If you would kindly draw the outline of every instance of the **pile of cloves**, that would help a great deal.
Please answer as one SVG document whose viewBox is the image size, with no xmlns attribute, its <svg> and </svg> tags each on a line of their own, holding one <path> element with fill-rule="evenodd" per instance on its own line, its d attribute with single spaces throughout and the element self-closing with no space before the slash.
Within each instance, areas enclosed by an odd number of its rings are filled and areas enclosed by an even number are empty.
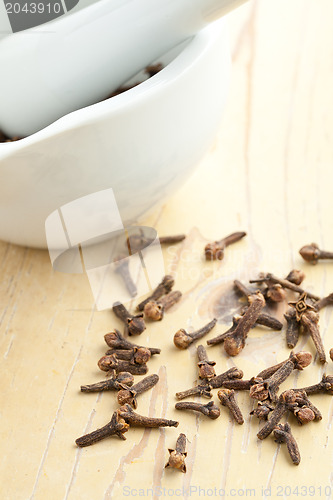
<svg viewBox="0 0 333 500">
<path fill-rule="evenodd" d="M 302 371 L 311 365 L 314 356 L 308 351 L 291 352 L 288 358 L 243 380 L 243 371 L 235 367 L 217 375 L 215 369 L 216 364 L 210 357 L 203 345 L 197 345 L 196 350 L 199 382 L 194 386 L 176 393 L 175 409 L 199 413 L 213 420 L 220 418 L 221 406 L 225 407 L 233 421 L 240 425 L 244 423 L 242 412 L 237 402 L 237 391 L 248 391 L 249 397 L 258 405 L 249 413 L 263 423 L 257 435 L 258 439 L 264 439 L 271 435 L 278 444 L 285 443 L 292 462 L 297 466 L 301 459 L 300 452 L 289 423 L 280 423 L 284 416 L 292 415 L 292 419 L 302 426 L 322 419 L 321 412 L 308 397 L 320 393 L 333 395 L 333 375 L 323 375 L 322 380 L 314 385 L 300 388 L 292 387 L 281 392 L 280 387 L 295 370 Z M 276 331 L 286 332 L 286 345 L 294 350 L 301 335 L 309 335 L 312 339 L 320 363 L 326 363 L 326 355 L 319 327 L 319 310 L 333 304 L 333 293 L 323 298 L 306 290 L 301 286 L 306 276 L 302 270 L 293 270 L 284 278 L 279 278 L 271 273 L 263 273 L 249 281 L 249 287 L 238 280 L 234 280 L 234 288 L 243 301 L 238 312 L 233 318 L 230 328 L 207 341 L 208 347 L 222 344 L 227 355 L 231 357 L 237 356 L 246 346 L 247 337 L 257 325 Z M 109 349 L 98 362 L 99 368 L 108 373 L 108 378 L 95 384 L 81 386 L 81 392 L 116 391 L 119 407 L 105 426 L 75 440 L 78 446 L 87 446 L 109 436 L 116 435 L 121 439 L 131 426 L 150 427 L 170 426 L 177 427 L 179 422 L 173 420 L 146 417 L 136 413 L 139 395 L 157 385 L 159 378 L 155 373 L 134 384 L 134 375 L 145 375 L 148 371 L 147 364 L 152 356 L 161 353 L 159 348 L 141 346 L 129 341 L 118 329 L 103 336 Z M 112 310 L 125 326 L 125 332 L 128 336 L 139 335 L 146 329 L 146 318 L 157 321 L 162 319 L 166 311 L 179 301 L 182 295 L 180 291 L 173 291 L 174 281 L 172 276 L 166 275 L 150 296 L 137 305 L 137 314 L 131 314 L 122 303 L 114 303 Z M 173 342 L 178 349 L 185 350 L 210 333 L 217 325 L 219 319 L 215 318 L 195 331 L 189 332 L 182 327 L 174 334 Z M 205 259 L 210 261 L 223 259 L 226 247 L 242 239 L 247 233 L 237 232 L 205 246 Z M 165 467 L 186 472 L 186 436 L 182 432 L 178 438 L 174 449 L 169 449 L 170 455 Z M 332 259 L 333 254 L 319 250 L 317 245 L 313 244 L 302 248 L 300 252 L 303 258 L 312 263 L 317 263 L 319 259 Z M 136 295 L 136 287 L 130 275 L 126 259 L 122 259 L 116 267 L 132 297 Z M 133 251 L 138 251 L 154 241 L 140 234 L 130 236 L 127 243 Z M 286 303 L 285 324 L 269 313 L 275 303 Z M 218 389 L 217 396 L 220 406 L 212 400 L 204 404 L 198 401 L 181 401 L 187 398 L 196 397 L 213 398 L 213 389 Z M 160 243 L 172 244 L 184 240 L 184 234 L 179 236 L 160 238 Z M 329 353 L 333 362 L 333 347 Z"/>
</svg>

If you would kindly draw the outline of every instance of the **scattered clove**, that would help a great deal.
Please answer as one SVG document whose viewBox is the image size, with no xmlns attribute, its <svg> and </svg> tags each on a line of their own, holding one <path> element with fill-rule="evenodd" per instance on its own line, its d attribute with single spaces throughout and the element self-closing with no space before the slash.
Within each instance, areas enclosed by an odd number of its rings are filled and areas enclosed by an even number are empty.
<svg viewBox="0 0 333 500">
<path fill-rule="evenodd" d="M 162 418 L 156 418 L 143 416 L 138 414 L 134 412 L 132 407 L 128 404 L 124 404 L 126 405 L 121 406 L 117 411 L 120 418 L 124 419 L 125 422 L 131 426 L 144 427 L 148 428 L 167 427 L 177 427 L 179 424 L 179 422 Z"/>
<path fill-rule="evenodd" d="M 274 406 L 267 400 L 263 401 L 258 401 L 258 403 L 257 408 L 256 408 L 250 412 L 250 415 L 252 415 L 256 417 L 261 421 L 262 420 L 268 420 L 268 417 L 270 413 L 274 410 Z"/>
<path fill-rule="evenodd" d="M 216 375 L 214 367 L 217 363 L 214 361 L 209 361 L 208 358 L 207 353 L 203 345 L 199 345 L 197 348 L 197 355 L 199 360 L 198 364 L 199 372 L 199 378 L 204 379 L 208 381 L 214 377 L 216 376 Z"/>
<path fill-rule="evenodd" d="M 118 411 L 115 411 L 112 416 L 111 421 L 103 427 L 81 437 L 76 439 L 75 443 L 80 447 L 89 446 L 105 438 L 113 435 L 117 435 L 120 439 L 125 440 L 124 433 L 128 431 L 129 427 L 128 423 L 126 423 L 124 419 L 119 416 Z"/>
<path fill-rule="evenodd" d="M 299 337 L 299 324 L 296 318 L 296 311 L 294 308 L 290 307 L 284 315 L 285 318 L 287 323 L 286 336 L 287 346 L 290 348 L 294 348 L 296 345 L 298 341 Z"/>
<path fill-rule="evenodd" d="M 231 335 L 227 336 L 224 341 L 224 348 L 227 354 L 231 356 L 236 356 L 243 349 L 245 345 L 245 341 L 247 337 L 248 333 L 252 327 L 256 323 L 257 319 L 265 305 L 265 300 L 263 296 L 260 292 L 256 292 L 251 298 L 249 298 L 250 303 L 249 307 L 245 313 L 238 322 L 236 327 L 233 331 Z"/>
<path fill-rule="evenodd" d="M 295 392 L 304 391 L 307 395 L 321 393 L 327 393 L 331 395 L 333 395 L 333 376 L 327 375 L 323 375 L 322 380 L 318 383 L 311 386 L 301 388 L 297 389 L 294 389 Z"/>
<path fill-rule="evenodd" d="M 201 338 L 212 330 L 215 326 L 217 322 L 215 318 L 207 324 L 201 328 L 191 333 L 188 333 L 183 329 L 178 330 L 174 336 L 174 345 L 180 349 L 185 349 L 189 347 L 192 343 Z"/>
<path fill-rule="evenodd" d="M 238 379 L 232 380 L 227 380 L 223 382 L 222 387 L 229 389 L 238 390 L 242 391 L 245 390 L 250 390 L 250 389 L 253 385 L 261 383 L 263 380 L 262 378 L 254 377 L 250 378 L 252 379 L 246 380 L 236 380 Z"/>
<path fill-rule="evenodd" d="M 105 335 L 104 339 L 106 343 L 110 348 L 114 349 L 131 350 L 135 348 L 142 348 L 142 346 L 132 343 L 125 338 L 119 331 L 115 329 L 115 330 Z M 161 350 L 158 348 L 149 348 L 148 346 L 149 352 L 150 350 L 151 355 L 160 354 Z"/>
<path fill-rule="evenodd" d="M 311 412 L 314 416 L 312 420 L 322 420 L 322 416 L 320 410 L 314 406 L 308 397 L 306 391 L 302 390 L 295 390 L 296 396 L 296 402 L 299 408 L 294 409 L 294 413 L 300 424 L 308 423 L 307 422 L 304 417 L 308 418 L 307 417 Z M 299 414 L 303 409 L 303 413 Z M 307 410 L 306 414 L 304 412 Z"/>
<path fill-rule="evenodd" d="M 163 297 L 157 301 L 152 300 L 146 303 L 144 307 L 144 314 L 149 318 L 155 321 L 162 320 L 165 311 L 169 309 L 182 298 L 182 293 L 179 291 L 173 291 Z"/>
<path fill-rule="evenodd" d="M 265 424 L 258 433 L 257 436 L 260 439 L 264 439 L 272 432 L 287 410 L 290 409 L 290 405 L 295 404 L 296 394 L 293 390 L 290 389 L 283 392 L 280 396 L 277 403 L 275 409 L 271 413 L 270 417 Z"/>
<path fill-rule="evenodd" d="M 301 459 L 299 449 L 296 441 L 291 432 L 291 428 L 289 424 L 285 423 L 286 424 L 280 424 L 275 427 L 274 432 L 275 442 L 279 443 L 286 443 L 288 452 L 292 460 L 295 465 L 299 465 Z"/>
<path fill-rule="evenodd" d="M 240 425 L 244 423 L 244 420 L 240 409 L 236 401 L 235 396 L 235 392 L 234 390 L 226 389 L 220 389 L 217 394 L 220 401 L 222 405 L 227 407 L 229 410 L 230 414 L 235 421 Z"/>
<path fill-rule="evenodd" d="M 311 243 L 313 244 L 303 246 L 299 251 L 300 254 L 304 260 L 311 263 L 312 264 L 316 264 L 320 260 L 329 259 L 333 259 L 333 252 L 323 251 L 325 250 L 320 250 L 318 245 L 315 243 Z"/>
<path fill-rule="evenodd" d="M 234 367 L 225 372 L 214 377 L 208 381 L 206 381 L 202 384 L 196 386 L 188 390 L 176 393 L 176 398 L 180 400 L 186 398 L 190 396 L 198 395 L 210 398 L 212 397 L 211 390 L 214 388 L 219 388 L 223 386 L 225 382 L 230 380 L 239 379 L 243 377 L 243 372 Z"/>
<path fill-rule="evenodd" d="M 274 283 L 276 284 L 269 285 L 264 292 L 264 295 L 265 299 L 269 300 L 276 303 L 285 301 L 286 295 L 284 288 L 280 285 L 282 284 Z"/>
<path fill-rule="evenodd" d="M 294 369 L 302 370 L 305 367 L 309 365 L 312 359 L 312 354 L 305 352 L 301 352 L 296 354 L 292 353 L 287 361 L 280 366 L 270 377 L 257 384 L 251 386 L 249 396 L 262 401 L 268 399 L 272 401 L 277 401 L 277 393 L 280 385 L 287 379 Z"/>
<path fill-rule="evenodd" d="M 321 299 L 314 304 L 314 308 L 316 311 L 320 311 L 323 308 L 327 306 L 333 305 L 333 293 L 330 293 L 329 295 Z"/>
<path fill-rule="evenodd" d="M 304 351 L 301 351 L 295 354 L 291 352 L 287 359 L 275 365 L 269 367 L 263 370 L 257 374 L 257 378 L 267 379 L 272 376 L 275 372 L 288 362 L 292 357 L 296 365 L 295 368 L 301 370 L 309 365 L 312 360 L 312 354 Z"/>
<path fill-rule="evenodd" d="M 204 249 L 205 253 L 206 260 L 222 260 L 224 257 L 224 251 L 226 247 L 238 241 L 246 236 L 246 232 L 235 232 L 220 240 L 212 242 L 207 244 Z"/>
<path fill-rule="evenodd" d="M 126 309 L 124 305 L 118 302 L 119 303 L 114 304 L 112 308 L 114 312 L 119 319 L 124 322 L 129 335 L 138 335 L 142 333 L 146 328 L 146 326 L 143 318 L 143 314 L 141 313 L 137 315 L 133 315 Z"/>
<path fill-rule="evenodd" d="M 213 401 L 210 401 L 210 402 L 204 405 L 196 402 L 180 402 L 175 404 L 175 408 L 179 410 L 191 410 L 199 412 L 208 417 L 212 419 L 216 419 L 220 416 L 220 412 L 219 408 L 215 405 Z"/>
<path fill-rule="evenodd" d="M 81 386 L 81 392 L 96 392 L 110 390 L 119 390 L 125 386 L 132 386 L 134 382 L 134 378 L 132 374 L 128 372 L 121 372 L 118 374 L 114 371 L 111 378 L 102 381 L 94 384 Z"/>
<path fill-rule="evenodd" d="M 138 304 L 137 308 L 139 311 L 143 311 L 146 304 L 151 301 L 156 301 L 161 297 L 169 293 L 174 285 L 174 279 L 171 275 L 166 275 L 161 282 L 148 298 Z"/>
<path fill-rule="evenodd" d="M 271 273 L 267 273 L 260 276 L 258 279 L 250 280 L 250 283 L 262 283 L 260 282 L 268 283 L 275 283 L 279 284 L 284 288 L 292 290 L 301 294 L 305 293 L 304 289 L 286 279 L 282 279 L 278 278 Z M 318 296 L 309 292 L 306 292 L 308 297 L 315 300 L 319 300 Z"/>
<path fill-rule="evenodd" d="M 170 455 L 168 461 L 165 466 L 165 468 L 171 467 L 179 470 L 186 473 L 186 468 L 185 459 L 187 455 L 186 451 L 186 434 L 181 433 L 176 441 L 176 445 L 175 449 L 168 449 Z"/>
<path fill-rule="evenodd" d="M 120 349 L 109 349 L 106 353 L 106 355 L 114 355 L 117 359 L 129 361 L 132 364 L 145 364 L 149 361 L 151 357 L 151 353 L 149 349 L 145 347 L 135 347 L 130 350 Z"/>
<path fill-rule="evenodd" d="M 98 362 L 98 367 L 103 371 L 107 371 L 114 370 L 118 373 L 126 371 L 131 373 L 134 375 L 143 375 L 147 373 L 148 367 L 144 364 L 134 364 L 128 361 L 121 360 L 117 359 L 115 355 L 104 355 Z"/>
<path fill-rule="evenodd" d="M 305 274 L 302 270 L 298 270 L 294 269 L 295 270 L 290 271 L 286 278 L 285 279 L 294 284 L 299 285 L 302 283 L 305 278 Z"/>
<path fill-rule="evenodd" d="M 131 387 L 122 387 L 119 391 L 117 396 L 118 404 L 123 405 L 127 403 L 131 405 L 135 410 L 137 407 L 137 396 L 150 389 L 156 385 L 159 380 L 159 376 L 155 374 L 148 376 L 143 379 Z"/>
<path fill-rule="evenodd" d="M 129 265 L 128 256 L 124 254 L 125 255 L 120 255 L 114 262 L 114 266 L 115 272 L 116 272 L 121 276 L 128 291 L 131 297 L 133 297 L 137 295 L 137 288 L 131 276 L 129 269 Z"/>
</svg>

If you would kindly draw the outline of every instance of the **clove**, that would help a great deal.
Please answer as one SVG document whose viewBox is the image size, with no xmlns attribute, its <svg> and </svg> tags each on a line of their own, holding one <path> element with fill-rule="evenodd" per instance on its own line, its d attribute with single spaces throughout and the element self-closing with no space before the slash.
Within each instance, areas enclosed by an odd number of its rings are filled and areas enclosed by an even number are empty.
<svg viewBox="0 0 333 500">
<path fill-rule="evenodd" d="M 272 401 L 277 401 L 277 393 L 280 385 L 287 379 L 294 369 L 303 370 L 303 368 L 309 365 L 312 359 L 312 354 L 305 352 L 300 352 L 296 354 L 291 353 L 289 359 L 280 366 L 269 378 L 265 379 L 260 383 L 253 385 L 250 389 L 249 396 L 262 401 L 268 399 Z"/>
<path fill-rule="evenodd" d="M 129 335 L 138 335 L 142 333 L 146 328 L 146 326 L 143 318 L 143 314 L 141 313 L 137 315 L 133 315 L 126 309 L 124 305 L 118 302 L 119 303 L 114 304 L 112 308 L 114 312 L 119 319 L 124 322 Z"/>
<path fill-rule="evenodd" d="M 329 295 L 321 299 L 314 304 L 314 307 L 316 311 L 320 311 L 323 308 L 327 306 L 333 305 L 333 293 L 330 293 Z"/>
<path fill-rule="evenodd" d="M 275 372 L 288 362 L 289 360 L 295 356 L 295 361 L 297 365 L 297 369 L 301 370 L 306 367 L 311 363 L 312 358 L 312 354 L 302 351 L 295 354 L 290 353 L 289 357 L 285 360 L 275 365 L 269 367 L 263 370 L 257 374 L 257 378 L 267 379 L 272 376 Z"/>
<path fill-rule="evenodd" d="M 120 255 L 114 262 L 114 266 L 115 272 L 116 272 L 121 276 L 128 291 L 131 297 L 133 297 L 137 295 L 137 288 L 130 274 L 129 267 L 128 256 L 126 255 Z"/>
<path fill-rule="evenodd" d="M 288 452 L 292 461 L 295 465 L 299 465 L 301 459 L 299 449 L 296 441 L 294 437 L 291 432 L 291 428 L 289 424 L 285 423 L 286 424 L 279 424 L 274 428 L 274 432 L 275 442 L 279 443 L 286 443 Z"/>
<path fill-rule="evenodd" d="M 110 390 L 119 390 L 125 386 L 132 386 L 134 382 L 134 378 L 132 374 L 128 372 L 120 372 L 117 376 L 114 371 L 111 378 L 102 381 L 94 384 L 81 386 L 81 392 L 96 392 Z"/>
<path fill-rule="evenodd" d="M 261 275 L 258 279 L 250 280 L 250 283 L 255 283 L 268 282 L 280 284 L 283 288 L 289 289 L 299 293 L 302 294 L 305 292 L 304 289 L 286 279 L 282 279 L 278 278 L 271 273 Z M 308 297 L 311 298 L 315 300 L 319 300 L 318 296 L 309 292 L 306 292 Z"/>
<path fill-rule="evenodd" d="M 318 354 L 319 360 L 322 363 L 326 363 L 326 356 L 321 336 L 318 325 L 319 319 L 319 314 L 312 310 L 307 310 L 302 314 L 300 319 L 301 325 L 303 325 L 305 329 L 311 336 Z"/>
<path fill-rule="evenodd" d="M 220 240 L 212 242 L 207 244 L 204 249 L 205 253 L 206 260 L 222 260 L 224 257 L 224 251 L 226 247 L 238 241 L 246 236 L 246 232 L 235 232 Z"/>
<path fill-rule="evenodd" d="M 232 334 L 226 337 L 224 341 L 224 348 L 227 354 L 231 356 L 236 356 L 244 348 L 246 339 L 249 331 L 256 322 L 258 317 L 260 314 L 262 309 L 265 305 L 265 300 L 263 296 L 260 292 L 256 292 L 249 300 L 251 302 L 249 307 L 243 316 L 242 316 Z"/>
<path fill-rule="evenodd" d="M 307 395 L 321 393 L 327 393 L 331 395 L 333 395 L 333 376 L 327 375 L 323 375 L 322 380 L 318 383 L 311 386 L 301 388 L 297 389 L 294 389 L 295 392 L 304 391 Z"/>
<path fill-rule="evenodd" d="M 106 355 L 114 355 L 117 359 L 129 361 L 132 364 L 145 364 L 149 361 L 151 357 L 151 353 L 149 349 L 145 347 L 135 347 L 131 350 L 119 349 L 109 349 L 106 353 Z"/>
<path fill-rule="evenodd" d="M 122 387 L 119 391 L 117 396 L 118 404 L 123 405 L 127 403 L 131 405 L 135 410 L 137 407 L 137 396 L 150 389 L 156 385 L 159 380 L 159 376 L 155 374 L 148 376 L 143 379 L 131 387 Z"/>
<path fill-rule="evenodd" d="M 234 367 L 225 372 L 216 376 L 208 381 L 205 381 L 205 383 L 198 385 L 188 390 L 176 393 L 176 398 L 180 400 L 192 396 L 198 395 L 210 398 L 212 397 L 211 390 L 214 388 L 219 388 L 223 386 L 225 382 L 230 380 L 239 379 L 243 377 L 243 372 Z"/>
<path fill-rule="evenodd" d="M 229 410 L 230 414 L 235 421 L 240 425 L 244 423 L 244 419 L 242 415 L 241 411 L 236 401 L 235 396 L 235 392 L 234 390 L 226 389 L 220 389 L 217 394 L 220 401 L 222 405 L 227 407 Z"/>
<path fill-rule="evenodd" d="M 144 307 L 149 301 L 153 300 L 156 301 L 161 297 L 169 293 L 174 285 L 174 279 L 171 275 L 166 275 L 161 282 L 152 293 L 148 298 L 141 302 L 137 305 L 137 309 L 140 311 L 144 311 Z"/>
<path fill-rule="evenodd" d="M 134 412 L 132 407 L 128 404 L 124 404 L 126 405 L 121 406 L 117 411 L 120 418 L 125 419 L 123 420 L 131 426 L 151 428 L 164 427 L 177 427 L 179 424 L 179 422 L 162 418 L 156 418 L 143 416 L 138 414 Z"/>
<path fill-rule="evenodd" d="M 299 251 L 300 254 L 304 260 L 311 263 L 312 264 L 316 264 L 320 260 L 329 259 L 333 259 L 333 252 L 323 251 L 325 250 L 320 250 L 318 245 L 315 243 L 311 243 L 313 244 L 303 246 Z"/>
<path fill-rule="evenodd" d="M 220 412 L 219 408 L 215 405 L 213 401 L 210 401 L 210 402 L 204 405 L 199 403 L 193 402 L 180 402 L 175 404 L 175 408 L 179 410 L 191 410 L 199 412 L 208 417 L 212 419 L 216 419 L 220 416 Z"/>
<path fill-rule="evenodd" d="M 130 350 L 136 348 L 142 348 L 142 346 L 132 343 L 125 338 L 119 331 L 115 329 L 115 330 L 105 335 L 104 338 L 105 341 L 108 346 L 113 349 L 121 349 Z M 160 354 L 161 350 L 158 348 L 149 348 L 148 346 L 149 352 L 150 350 L 151 355 Z"/>
<path fill-rule="evenodd" d="M 187 333 L 186 330 L 182 329 L 178 330 L 174 336 L 174 345 L 180 349 L 184 349 L 188 348 L 191 344 L 201 338 L 212 330 L 215 326 L 217 322 L 215 318 L 207 324 L 201 328 L 191 333 Z"/>
<path fill-rule="evenodd" d="M 161 298 L 157 302 L 152 300 L 146 303 L 144 307 L 144 314 L 149 318 L 155 321 L 163 320 L 162 319 L 164 315 L 164 312 L 171 308 L 174 304 L 178 302 L 182 296 L 182 293 L 179 291 L 173 291 Z"/>
<path fill-rule="evenodd" d="M 186 468 L 185 459 L 187 455 L 186 451 L 186 434 L 181 433 L 176 441 L 176 445 L 175 449 L 168 449 L 170 455 L 168 461 L 165 466 L 165 468 L 171 467 L 179 470 L 186 473 Z"/>
<path fill-rule="evenodd" d="M 216 375 L 214 367 L 217 363 L 214 361 L 209 361 L 208 358 L 207 353 L 203 345 L 199 345 L 197 348 L 197 355 L 199 360 L 198 364 L 199 372 L 199 378 L 204 379 L 208 381 L 214 377 L 216 376 Z"/>
<path fill-rule="evenodd" d="M 284 315 L 285 318 L 287 323 L 286 336 L 287 346 L 290 348 L 294 348 L 296 345 L 298 341 L 299 337 L 299 326 L 298 322 L 296 318 L 296 312 L 294 308 L 290 307 Z"/>
<path fill-rule="evenodd" d="M 256 408 L 250 412 L 250 415 L 257 417 L 260 421 L 264 420 L 268 420 L 268 417 L 273 410 L 274 410 L 274 406 L 267 400 L 263 401 L 258 401 L 258 403 L 257 408 Z"/>
<path fill-rule="evenodd" d="M 254 377 L 250 378 L 252 379 L 246 380 L 227 380 L 223 382 L 222 387 L 229 389 L 232 389 L 237 391 L 250 390 L 250 389 L 253 385 L 261 383 L 263 380 L 262 378 Z"/>
<path fill-rule="evenodd" d="M 148 367 L 144 364 L 134 364 L 128 361 L 121 360 L 117 359 L 114 355 L 104 355 L 98 362 L 98 367 L 103 371 L 115 370 L 118 373 L 126 371 L 131 373 L 134 375 L 145 375 L 148 371 Z"/>
<path fill-rule="evenodd" d="M 270 417 L 265 424 L 258 433 L 257 436 L 260 439 L 264 439 L 273 431 L 275 427 L 279 422 L 285 413 L 290 407 L 290 405 L 295 404 L 296 394 L 293 390 L 290 389 L 283 392 L 280 396 L 276 405 L 276 406 L 272 412 Z"/>
<path fill-rule="evenodd" d="M 83 447 L 91 445 L 105 438 L 113 435 L 117 435 L 120 439 L 125 440 L 124 432 L 128 432 L 129 426 L 123 418 L 119 417 L 118 411 L 115 411 L 112 416 L 111 421 L 103 427 L 92 432 L 88 434 L 82 436 L 75 441 L 78 447 Z"/>
<path fill-rule="evenodd" d="M 306 391 L 302 390 L 298 390 L 294 389 L 296 396 L 296 402 L 299 408 L 294 409 L 294 413 L 300 424 L 308 423 L 304 419 L 304 415 L 299 413 L 303 410 L 308 412 L 306 413 L 312 412 L 315 420 L 322 420 L 322 416 L 320 410 L 314 406 L 308 397 Z"/>
<path fill-rule="evenodd" d="M 305 274 L 302 270 L 298 270 L 294 269 L 295 270 L 290 271 L 286 278 L 285 279 L 294 284 L 299 285 L 302 283 L 305 278 Z"/>
</svg>

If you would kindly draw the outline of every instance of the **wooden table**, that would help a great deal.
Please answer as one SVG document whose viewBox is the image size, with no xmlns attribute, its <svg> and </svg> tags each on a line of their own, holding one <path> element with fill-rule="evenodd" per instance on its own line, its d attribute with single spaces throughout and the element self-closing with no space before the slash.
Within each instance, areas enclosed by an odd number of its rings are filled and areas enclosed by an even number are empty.
<svg viewBox="0 0 333 500">
<path fill-rule="evenodd" d="M 322 295 L 333 290 L 333 266 L 328 262 L 312 266 L 303 262 L 298 253 L 301 245 L 315 241 L 325 249 L 333 249 L 332 215 L 333 157 L 333 5 L 331 0 L 254 0 L 229 16 L 233 65 L 233 75 L 228 105 L 214 145 L 191 178 L 164 207 L 144 222 L 155 227 L 159 234 L 186 232 L 188 238 L 181 244 L 164 250 L 166 271 L 175 274 L 177 287 L 185 293 L 182 303 L 167 315 L 161 323 L 150 324 L 139 341 L 163 349 L 150 363 L 150 373 L 159 373 L 160 381 L 154 390 L 142 396 L 139 403 L 140 413 L 179 419 L 179 429 L 151 430 L 129 430 L 126 442 L 111 438 L 89 448 L 79 449 L 74 444 L 75 437 L 106 424 L 117 405 L 114 394 L 80 394 L 80 385 L 102 379 L 96 363 L 105 350 L 103 334 L 121 325 L 110 311 L 96 312 L 86 275 L 63 275 L 52 270 L 47 252 L 22 248 L 2 242 L 0 246 L 1 278 L 0 342 L 1 354 L 1 499 L 63 499 L 98 500 L 140 495 L 144 498 L 163 498 L 167 496 L 190 498 L 213 496 L 223 489 L 228 496 L 262 497 L 265 488 L 267 498 L 300 497 L 330 498 L 333 488 L 332 438 L 333 400 L 327 395 L 313 396 L 313 402 L 322 410 L 323 420 L 300 428 L 291 414 L 289 420 L 301 451 L 302 461 L 298 468 L 292 465 L 285 446 L 278 447 L 271 436 L 262 442 L 257 440 L 258 421 L 248 414 L 253 406 L 247 394 L 238 394 L 238 401 L 245 417 L 244 426 L 235 425 L 221 406 L 221 418 L 213 421 L 174 409 L 175 392 L 192 386 L 197 375 L 195 348 L 180 352 L 173 346 L 172 336 L 179 327 L 196 328 L 217 314 L 220 322 L 211 336 L 226 329 L 238 305 L 232 291 L 232 279 L 237 278 L 245 281 L 261 271 L 271 271 L 284 278 L 291 268 L 302 268 L 306 273 L 305 287 Z M 209 348 L 209 356 L 217 362 L 217 373 L 237 365 L 248 379 L 265 367 L 288 357 L 284 333 L 256 328 L 249 336 L 246 347 L 237 358 L 227 358 L 222 346 Z M 204 262 L 202 250 L 206 242 L 237 230 L 247 230 L 248 237 L 228 249 L 223 262 Z M 180 431 L 188 436 L 187 475 L 163 467 Z M 318 381 L 324 371 L 333 375 L 332 361 L 323 367 L 317 360 L 303 372 L 294 374 L 282 387 L 303 386 Z M 320 313 L 320 325 L 326 352 L 333 346 L 331 307 Z M 315 353 L 312 341 L 303 336 L 297 348 Z M 281 307 L 275 313 L 281 318 L 283 311 Z"/>
</svg>

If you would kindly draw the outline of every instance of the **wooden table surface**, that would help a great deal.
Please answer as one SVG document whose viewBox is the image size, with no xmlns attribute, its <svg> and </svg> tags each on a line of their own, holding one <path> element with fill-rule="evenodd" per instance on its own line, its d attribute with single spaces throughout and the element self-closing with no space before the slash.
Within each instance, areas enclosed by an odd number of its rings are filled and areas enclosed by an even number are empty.
<svg viewBox="0 0 333 500">
<path fill-rule="evenodd" d="M 291 414 L 289 420 L 303 457 L 298 468 L 291 463 L 285 446 L 278 447 L 272 436 L 261 442 L 255 437 L 260 423 L 248 414 L 253 406 L 246 393 L 236 396 L 245 418 L 243 427 L 233 423 L 222 406 L 221 417 L 215 421 L 174 410 L 175 392 L 191 387 L 197 376 L 195 347 L 181 352 L 173 346 L 172 337 L 178 328 L 198 328 L 216 314 L 220 322 L 210 337 L 226 329 L 238 305 L 232 290 L 232 280 L 238 278 L 245 281 L 261 271 L 270 271 L 283 278 L 294 267 L 306 272 L 305 288 L 323 295 L 333 291 L 333 264 L 329 262 L 312 266 L 303 262 L 297 251 L 304 244 L 315 241 L 323 248 L 333 250 L 332 212 L 333 160 L 333 0 L 253 0 L 229 16 L 233 71 L 229 100 L 215 143 L 191 178 L 167 203 L 145 222 L 155 227 L 160 234 L 186 232 L 187 238 L 182 244 L 164 250 L 166 271 L 174 274 L 178 288 L 185 294 L 182 302 L 159 323 L 150 324 L 140 338 L 140 343 L 161 347 L 163 352 L 150 361 L 149 373 L 159 373 L 160 383 L 140 399 L 138 412 L 180 420 L 178 429 L 129 430 L 126 441 L 110 438 L 89 448 L 79 449 L 74 444 L 75 437 L 106 424 L 117 405 L 114 394 L 80 394 L 80 385 L 103 379 L 95 363 L 105 351 L 104 334 L 121 324 L 110 311 L 96 312 L 86 276 L 53 272 L 47 252 L 18 247 L 4 242 L 0 242 L 1 289 L 0 332 L 1 376 L 0 415 L 1 419 L 0 496 L 2 500 L 41 499 L 107 500 L 137 496 L 154 499 L 168 497 L 198 498 L 219 495 L 251 497 L 267 498 L 300 497 L 331 498 L 333 490 L 332 428 L 333 399 L 326 395 L 315 395 L 312 401 L 322 410 L 323 420 L 300 428 Z M 264 368 L 289 356 L 284 333 L 257 328 L 250 333 L 245 349 L 235 358 L 227 358 L 222 346 L 208 348 L 209 356 L 216 361 L 217 374 L 235 365 L 244 371 L 244 378 L 249 378 Z M 223 262 L 204 262 L 202 250 L 206 242 L 238 230 L 246 230 L 249 236 L 228 249 Z M 187 474 L 164 469 L 169 447 L 173 448 L 179 432 L 185 432 L 188 438 Z M 324 371 L 333 375 L 333 362 L 322 367 L 316 357 L 311 367 L 294 375 L 281 387 L 304 386 L 318 381 Z M 320 325 L 326 352 L 333 346 L 332 308 L 327 308 L 320 313 Z M 308 350 L 315 356 L 313 343 L 306 336 L 301 338 L 296 350 Z M 282 306 L 275 311 L 282 318 Z"/>
</svg>

